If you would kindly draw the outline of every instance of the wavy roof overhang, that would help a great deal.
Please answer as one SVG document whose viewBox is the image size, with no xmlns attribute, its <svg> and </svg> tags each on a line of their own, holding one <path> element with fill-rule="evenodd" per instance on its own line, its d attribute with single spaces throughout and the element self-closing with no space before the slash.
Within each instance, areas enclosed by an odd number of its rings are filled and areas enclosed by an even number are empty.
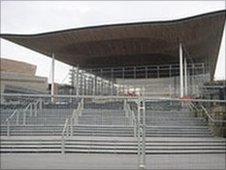
<svg viewBox="0 0 226 170">
<path fill-rule="evenodd" d="M 179 41 L 182 42 L 187 52 L 186 55 L 189 56 L 189 61 L 198 62 L 203 62 L 208 65 L 209 72 L 211 73 L 211 78 L 213 76 L 216 65 L 224 27 L 226 11 L 224 10 L 187 18 L 169 21 L 149 22 L 134 23 L 111 25 L 107 25 L 81 28 L 29 35 L 7 34 L 2 34 L 1 38 L 8 40 L 51 57 L 51 54 L 54 53 L 56 59 L 65 63 L 75 66 L 79 65 L 81 67 L 104 67 L 136 65 L 158 65 L 175 63 L 179 63 L 178 45 Z"/>
</svg>

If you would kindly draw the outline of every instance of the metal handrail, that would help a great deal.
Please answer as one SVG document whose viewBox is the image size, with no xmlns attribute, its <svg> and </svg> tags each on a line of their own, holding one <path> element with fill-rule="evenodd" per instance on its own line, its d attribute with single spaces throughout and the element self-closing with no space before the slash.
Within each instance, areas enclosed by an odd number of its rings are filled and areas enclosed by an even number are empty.
<svg viewBox="0 0 226 170">
<path fill-rule="evenodd" d="M 69 124 L 69 120 L 68 117 L 65 121 L 64 127 L 62 132 L 61 139 L 61 153 L 64 154 L 65 152 L 65 132 L 67 137 L 68 135 L 69 137 L 69 129 L 68 122 Z"/>
<path fill-rule="evenodd" d="M 72 114 L 70 118 L 70 129 L 71 127 L 70 131 L 70 135 L 73 136 L 74 130 L 74 125 L 77 125 L 78 124 L 78 120 L 79 116 L 83 115 L 82 114 L 82 110 L 84 109 L 84 99 L 81 99 L 81 100 L 78 104 L 77 108 L 73 110 Z"/>
<path fill-rule="evenodd" d="M 43 109 L 42 108 L 41 104 L 42 106 L 41 100 L 36 101 L 35 103 L 29 103 L 25 108 L 23 112 L 23 124 L 25 127 L 26 123 L 26 113 L 29 108 L 30 110 L 30 115 L 31 117 L 33 112 L 32 108 L 33 110 L 32 105 L 34 104 L 35 118 L 37 115 L 38 103 L 39 105 L 39 109 Z M 7 118 L 5 122 L 6 122 L 7 126 L 7 136 L 10 136 L 10 122 L 13 117 L 16 116 L 16 125 L 20 125 L 19 124 L 20 113 L 18 109 L 15 109 L 11 115 Z"/>
<path fill-rule="evenodd" d="M 210 121 L 214 123 L 226 123 L 226 120 L 224 120 L 214 119 L 209 113 L 205 107 L 201 104 L 199 104 L 202 111 L 204 111 L 204 112 Z M 196 111 L 200 111 L 199 110 L 191 101 L 190 106 L 193 107 Z"/>
<path fill-rule="evenodd" d="M 1 96 L 6 97 L 4 96 L 8 96 L 13 97 L 13 96 L 18 97 L 16 96 L 25 97 L 51 97 L 74 98 L 84 98 L 89 99 L 87 98 L 93 99 L 91 98 L 100 99 L 110 99 L 108 98 L 115 99 L 121 99 L 134 100 L 141 99 L 146 101 L 144 102 L 153 101 L 153 100 L 157 101 L 161 100 L 166 101 L 170 101 L 187 102 L 185 101 L 192 102 L 190 101 L 199 102 L 211 102 L 211 103 L 215 102 L 222 103 L 226 103 L 226 100 L 222 100 L 204 99 L 189 99 L 173 98 L 167 97 L 169 98 L 163 97 L 159 97 L 141 96 L 119 96 L 111 95 L 113 96 L 96 95 L 98 96 L 90 95 L 59 95 L 41 94 L 25 94 L 7 93 L 1 93 Z"/>
<path fill-rule="evenodd" d="M 6 122 L 7 126 L 7 136 L 10 136 L 10 121 L 14 116 L 15 115 L 19 113 L 17 109 L 15 109 L 13 113 L 7 118 L 5 122 Z"/>
<path fill-rule="evenodd" d="M 136 117 L 133 110 L 131 110 L 131 108 L 129 104 L 127 103 L 125 107 L 125 112 L 128 112 L 125 114 L 128 114 L 129 119 L 130 117 L 130 122 L 132 125 L 134 129 L 134 137 L 138 136 L 136 135 L 137 133 L 137 124 Z"/>
</svg>

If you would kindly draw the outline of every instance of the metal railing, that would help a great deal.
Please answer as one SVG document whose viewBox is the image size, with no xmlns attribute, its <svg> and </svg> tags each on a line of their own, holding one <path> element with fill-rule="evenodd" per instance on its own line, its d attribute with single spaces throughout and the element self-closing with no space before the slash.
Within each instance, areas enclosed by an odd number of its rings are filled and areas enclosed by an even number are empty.
<svg viewBox="0 0 226 170">
<path fill-rule="evenodd" d="M 129 124 L 134 127 L 134 137 L 136 137 L 138 142 L 137 147 L 138 147 L 139 161 L 139 167 L 145 167 L 145 157 L 146 127 L 147 129 L 147 136 L 150 135 L 149 129 L 152 122 L 149 122 L 150 118 L 150 112 L 158 112 L 155 108 L 150 105 L 150 103 L 154 103 L 154 105 L 160 104 L 163 111 L 168 112 L 172 111 L 174 112 L 177 107 L 181 109 L 181 103 L 191 103 L 190 107 L 196 103 L 204 103 L 218 102 L 224 104 L 226 103 L 226 101 L 197 99 L 186 99 L 158 98 L 154 98 L 142 96 L 88 96 L 56 95 L 53 96 L 49 95 L 44 95 L 22 94 L 15 94 L 13 95 L 9 94 L 4 96 L 6 96 L 14 98 L 14 96 L 22 96 L 27 98 L 36 99 L 42 98 L 45 104 L 44 109 L 48 108 L 51 112 L 47 112 L 42 116 L 44 117 L 48 114 L 54 113 L 58 111 L 61 112 L 66 109 L 70 106 L 71 107 L 69 111 L 67 110 L 61 114 L 53 114 L 51 118 L 55 119 L 55 115 L 61 117 L 62 115 L 62 122 L 56 122 L 58 123 L 53 125 L 60 129 L 59 130 L 58 136 L 61 137 L 61 153 L 65 153 L 67 143 L 66 142 L 69 136 L 73 136 L 74 130 L 75 125 L 78 125 L 78 118 L 80 123 L 81 118 L 86 116 L 84 111 L 82 114 L 85 104 L 85 109 L 108 109 L 111 111 L 117 109 L 112 115 L 120 110 L 120 116 L 124 118 L 126 114 L 129 120 Z M 30 116 L 41 115 L 34 112 L 40 107 L 37 101 L 36 103 L 37 109 L 34 108 L 34 102 L 31 110 L 31 104 L 25 108 L 28 111 L 32 110 L 32 113 L 29 112 L 25 114 L 25 125 L 26 123 L 26 115 Z M 213 118 L 209 112 L 209 108 L 203 105 L 203 107 L 199 106 L 198 110 L 202 110 L 209 119 L 214 122 L 219 122 Z M 11 120 L 16 117 L 19 111 L 19 110 L 13 113 L 8 119 L 10 125 Z M 51 97 L 54 97 L 59 103 L 53 103 L 49 102 Z M 110 122 L 113 124 L 108 123 L 109 127 L 115 127 L 119 124 Z M 62 107 L 54 107 L 57 106 L 60 102 L 65 103 Z M 124 126 L 123 119 L 120 123 L 120 127 Z M 97 124 L 98 128 L 101 129 L 101 124 Z M 124 106 L 125 114 L 121 112 Z M 102 113 L 97 116 L 101 120 L 100 115 L 103 116 Z M 110 119 L 115 119 L 116 117 L 111 117 L 110 115 Z M 174 102 L 174 105 L 171 105 L 171 102 Z M 148 101 L 150 106 L 148 109 Z M 131 134 L 130 130 L 127 134 Z M 129 136 L 133 138 L 133 134 Z M 78 105 L 73 105 L 78 102 Z M 166 110 L 167 107 L 171 110 Z M 90 122 L 94 119 L 89 119 Z M 190 127 L 194 126 L 191 123 Z M 123 104 L 123 101 L 127 101 Z M 146 113 L 147 117 L 144 117 Z M 92 126 L 88 127 L 92 129 Z M 78 128 L 78 134 L 80 133 Z M 47 132 L 50 134 L 52 132 Z M 226 122 L 221 120 L 219 121 Z M 174 116 L 172 113 L 172 117 Z M 40 119 L 41 121 L 44 119 Z M 50 129 L 46 129 L 50 131 Z M 92 131 L 89 133 L 93 133 Z M 105 107 L 98 107 L 103 106 Z M 10 135 L 10 129 L 9 132 Z"/>
<path fill-rule="evenodd" d="M 134 132 L 134 137 L 137 137 L 137 120 L 135 114 L 133 109 L 132 111 L 130 104 L 126 102 L 128 101 L 124 100 L 124 109 L 125 115 L 129 120 L 129 125 L 133 126 Z"/>
<path fill-rule="evenodd" d="M 26 126 L 27 114 L 28 110 L 30 114 L 29 116 L 32 117 L 34 113 L 34 117 L 37 117 L 38 111 L 42 109 L 42 102 L 41 100 L 37 100 L 37 101 L 33 103 L 29 103 L 25 108 L 26 109 L 20 109 L 22 110 L 16 109 L 15 109 L 11 115 L 7 118 L 5 122 L 6 122 L 7 128 L 7 136 L 10 136 L 11 122 L 11 121 L 16 115 L 16 125 L 18 126 L 20 123 L 20 117 L 21 113 L 23 114 L 22 121 L 22 125 L 25 126 Z"/>
<path fill-rule="evenodd" d="M 84 97 L 78 104 L 77 108 L 73 110 L 71 117 L 67 118 L 65 121 L 65 123 L 62 131 L 61 138 L 61 153 L 65 153 L 65 147 L 66 137 L 73 136 L 74 132 L 74 126 L 78 124 L 78 120 L 79 116 L 83 115 L 82 114 L 82 110 L 84 109 Z"/>
<path fill-rule="evenodd" d="M 19 116 L 19 112 L 18 109 L 15 109 L 11 115 L 6 119 L 7 129 L 7 136 L 10 136 L 10 120 L 16 115 L 17 116 L 16 119 L 16 124 L 18 124 L 19 119 L 18 114 Z"/>
<path fill-rule="evenodd" d="M 205 115 L 208 119 L 208 121 L 211 121 L 213 123 L 226 123 L 226 120 L 221 120 L 213 118 L 207 110 L 203 105 L 199 103 L 198 106 L 196 106 L 191 102 L 190 101 L 189 106 L 192 111 L 200 112 L 200 111 L 205 114 Z"/>
<path fill-rule="evenodd" d="M 67 141 L 64 139 L 69 136 L 69 121 L 68 117 L 65 121 L 65 122 L 62 133 L 61 138 L 61 153 L 64 154 L 65 152 L 65 142 Z M 66 134 L 66 137 L 65 136 Z"/>
</svg>

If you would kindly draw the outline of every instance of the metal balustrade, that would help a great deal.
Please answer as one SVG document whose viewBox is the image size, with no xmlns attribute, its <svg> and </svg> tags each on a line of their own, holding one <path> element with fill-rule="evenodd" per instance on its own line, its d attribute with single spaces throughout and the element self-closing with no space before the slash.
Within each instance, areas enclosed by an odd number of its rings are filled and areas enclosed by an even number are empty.
<svg viewBox="0 0 226 170">
<path fill-rule="evenodd" d="M 173 146 L 170 145 L 168 150 L 163 147 L 156 148 L 157 146 L 152 144 L 150 138 L 167 139 L 177 138 L 175 143 L 188 147 L 186 144 L 178 138 L 189 137 L 193 140 L 195 138 L 206 138 L 212 139 L 213 135 L 211 134 L 204 118 L 200 117 L 195 117 L 188 108 L 197 103 L 203 104 L 196 109 L 206 115 L 210 114 L 209 120 L 214 119 L 210 113 L 210 108 L 204 103 L 213 103 L 212 100 L 191 99 L 153 98 L 141 96 L 85 96 L 57 95 L 53 96 L 49 95 L 19 95 L 30 99 L 25 108 L 15 110 L 8 118 L 9 126 L 2 124 L 1 136 L 26 136 L 31 137 L 38 136 L 44 139 L 49 136 L 53 137 L 59 141 L 54 147 L 49 144 L 49 151 L 56 153 L 78 153 L 82 152 L 91 153 L 126 153 L 138 155 L 138 168 L 146 168 L 145 155 L 155 153 L 167 153 L 171 152 L 175 153 L 201 152 L 200 149 L 195 146 L 191 146 L 185 150 L 177 145 Z M 204 151 L 209 152 L 214 147 L 214 153 L 221 152 L 222 146 L 214 143 L 211 147 L 205 145 Z M 6 97 L 13 99 L 16 94 L 12 95 L 7 94 Z M 215 101 L 213 102 L 225 104 L 226 101 Z M 38 121 L 33 122 L 29 119 L 33 118 Z M 48 123 L 43 123 L 44 119 L 48 119 Z M 16 116 L 21 121 L 16 121 Z M 10 148 L 5 148 L 6 153 Z M 55 99 L 51 103 L 51 98 Z M 108 140 L 107 145 L 105 139 Z M 91 143 L 95 140 L 95 144 Z M 193 142 L 195 145 L 196 141 Z"/>
<path fill-rule="evenodd" d="M 221 120 L 213 118 L 204 106 L 200 103 L 199 102 L 197 106 L 195 106 L 192 102 L 188 104 L 190 105 L 189 106 L 192 111 L 204 113 L 204 115 L 207 119 L 209 121 L 213 123 L 226 123 L 226 120 Z"/>
<path fill-rule="evenodd" d="M 63 153 L 64 155 L 65 151 L 65 134 L 67 138 L 69 135 L 69 119 L 66 119 L 62 133 L 61 138 L 61 153 Z"/>
<path fill-rule="evenodd" d="M 42 102 L 41 100 L 37 100 L 37 101 L 33 103 L 29 103 L 25 108 L 26 109 L 18 110 L 20 109 L 15 109 L 11 115 L 7 118 L 5 122 L 6 122 L 7 126 L 7 136 L 10 136 L 10 130 L 12 122 L 11 121 L 15 116 L 16 118 L 16 123 L 14 124 L 19 125 L 20 125 L 20 120 L 19 122 L 21 115 L 22 117 L 22 125 L 25 126 L 26 126 L 27 114 L 28 116 L 27 112 L 29 112 L 29 116 L 32 117 L 32 116 L 37 117 L 38 111 L 42 109 Z"/>
</svg>

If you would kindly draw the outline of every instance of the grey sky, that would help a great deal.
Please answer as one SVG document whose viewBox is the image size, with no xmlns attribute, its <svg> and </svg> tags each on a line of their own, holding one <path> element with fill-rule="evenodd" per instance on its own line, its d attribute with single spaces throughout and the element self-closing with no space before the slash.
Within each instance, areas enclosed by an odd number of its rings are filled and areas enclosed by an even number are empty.
<svg viewBox="0 0 226 170">
<path fill-rule="evenodd" d="M 155 1 L 89 1 L 57 1 L 53 2 L 43 1 L 34 1 L 30 2 L 20 1 L 1 1 L 1 33 L 20 33 L 27 34 L 45 32 L 71 28 L 107 24 L 131 22 L 147 21 L 166 20 L 177 19 L 204 13 L 225 9 L 225 1 Z M 51 59 L 41 54 L 32 51 L 4 40 L 1 40 L 1 57 L 23 61 L 38 65 L 37 75 L 50 77 L 51 63 Z M 222 42 L 215 76 L 217 80 L 225 78 L 225 30 L 223 39 L 224 38 Z M 66 82 L 67 80 L 66 76 L 70 67 L 60 62 L 56 62 L 56 74 L 55 81 L 60 82 Z"/>
</svg>

